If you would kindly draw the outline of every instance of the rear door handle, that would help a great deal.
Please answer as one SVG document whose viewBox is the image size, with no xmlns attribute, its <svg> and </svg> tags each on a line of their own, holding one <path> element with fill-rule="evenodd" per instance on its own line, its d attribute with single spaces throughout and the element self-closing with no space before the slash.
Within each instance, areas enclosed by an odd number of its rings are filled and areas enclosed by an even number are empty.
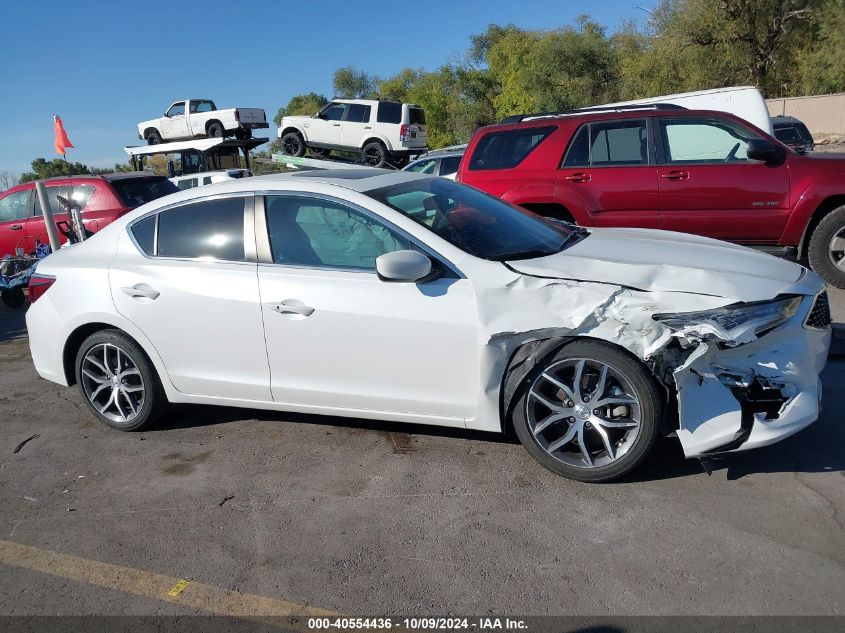
<svg viewBox="0 0 845 633">
<path fill-rule="evenodd" d="M 315 309 L 312 307 L 304 305 L 299 301 L 294 299 L 288 299 L 283 301 L 267 303 L 265 305 L 269 308 L 281 314 L 288 315 L 298 315 L 303 317 L 307 317 L 314 313 Z"/>
<path fill-rule="evenodd" d="M 362 129 L 372 129 L 372 126 L 366 125 L 362 127 L 364 128 Z"/>
<path fill-rule="evenodd" d="M 568 175 L 564 177 L 565 180 L 578 183 L 582 183 L 590 181 L 591 177 L 590 174 L 584 173 L 573 173 L 575 174 Z"/>
<path fill-rule="evenodd" d="M 9 227 L 9 229 L 14 231 L 23 229 L 23 226 L 19 224 L 16 224 Z"/>
<path fill-rule="evenodd" d="M 689 172 L 677 170 L 673 170 L 666 173 L 661 173 L 660 176 L 662 178 L 672 180 L 685 180 L 689 178 Z"/>
<path fill-rule="evenodd" d="M 152 300 L 156 300 L 160 295 L 160 293 L 149 286 L 149 285 L 141 283 L 133 286 L 122 287 L 121 289 L 123 293 L 133 298 L 144 298 Z"/>
</svg>

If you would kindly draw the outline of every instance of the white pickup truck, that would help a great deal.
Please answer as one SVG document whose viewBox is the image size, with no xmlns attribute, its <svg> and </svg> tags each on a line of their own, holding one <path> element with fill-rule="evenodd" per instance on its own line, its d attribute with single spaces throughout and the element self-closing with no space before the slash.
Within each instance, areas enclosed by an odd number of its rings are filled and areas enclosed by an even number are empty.
<svg viewBox="0 0 845 633">
<path fill-rule="evenodd" d="M 233 108 L 218 110 L 213 101 L 206 99 L 176 100 L 160 118 L 142 122 L 137 125 L 139 138 L 151 145 L 159 144 L 163 141 L 170 141 L 200 137 L 224 137 L 232 135 L 239 139 L 247 139 L 251 137 L 253 129 L 269 127 L 264 110 L 259 108 Z"/>
</svg>

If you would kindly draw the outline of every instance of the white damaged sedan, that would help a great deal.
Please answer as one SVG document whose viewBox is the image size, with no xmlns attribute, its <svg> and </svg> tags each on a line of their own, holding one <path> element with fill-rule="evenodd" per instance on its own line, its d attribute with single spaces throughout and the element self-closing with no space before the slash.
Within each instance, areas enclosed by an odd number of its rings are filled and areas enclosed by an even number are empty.
<svg viewBox="0 0 845 633">
<path fill-rule="evenodd" d="M 40 376 L 63 385 L 77 384 L 92 413 L 110 427 L 130 431 L 150 426 L 170 403 L 201 403 L 359 417 L 502 432 L 512 428 L 530 454 L 555 473 L 585 481 L 605 481 L 621 476 L 641 463 L 660 434 L 676 434 L 688 458 L 748 449 L 779 441 L 812 423 L 819 413 L 820 379 L 830 340 L 830 318 L 823 281 L 804 267 L 735 245 L 688 235 L 641 229 L 587 229 L 543 219 L 469 187 L 412 173 L 365 169 L 348 169 L 242 179 L 176 193 L 145 205 L 114 222 L 83 243 L 60 250 L 41 262 L 31 282 L 27 320 L 33 361 Z"/>
</svg>

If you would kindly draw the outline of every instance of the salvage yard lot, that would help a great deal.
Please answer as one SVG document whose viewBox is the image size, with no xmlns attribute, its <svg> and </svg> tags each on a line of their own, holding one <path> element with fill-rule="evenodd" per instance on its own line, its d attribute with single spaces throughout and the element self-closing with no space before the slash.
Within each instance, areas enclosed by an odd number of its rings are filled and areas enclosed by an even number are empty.
<svg viewBox="0 0 845 633">
<path fill-rule="evenodd" d="M 587 485 L 557 477 L 536 464 L 519 445 L 492 435 L 325 417 L 205 407 L 177 407 L 155 431 L 123 434 L 97 424 L 76 392 L 37 378 L 29 357 L 23 312 L 0 307 L 0 560 L 0 614 L 176 614 L 226 610 L 216 598 L 228 590 L 265 597 L 279 609 L 315 608 L 354 614 L 699 614 L 845 614 L 845 424 L 845 356 L 832 356 L 824 373 L 825 405 L 821 420 L 796 436 L 771 447 L 718 460 L 708 477 L 696 461 L 683 461 L 676 440 L 663 440 L 655 457 L 621 484 Z M 207 598 L 167 596 L 167 580 L 152 574 L 204 584 Z M 54 574 L 44 574 L 16 543 L 40 548 Z M 845 292 L 833 291 L 835 321 L 845 322 Z M 133 584 L 130 572 L 109 570 L 101 562 L 141 571 Z M 14 453 L 19 442 L 38 434 Z"/>
</svg>

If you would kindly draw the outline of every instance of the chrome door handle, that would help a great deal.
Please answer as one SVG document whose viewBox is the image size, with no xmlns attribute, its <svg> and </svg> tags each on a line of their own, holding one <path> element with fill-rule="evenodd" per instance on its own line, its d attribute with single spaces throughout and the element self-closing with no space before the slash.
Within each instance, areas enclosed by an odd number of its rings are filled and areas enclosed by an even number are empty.
<svg viewBox="0 0 845 633">
<path fill-rule="evenodd" d="M 9 227 L 9 229 L 14 231 L 23 229 L 23 226 L 19 224 L 16 224 Z"/>
<path fill-rule="evenodd" d="M 689 178 L 689 172 L 683 171 L 674 170 L 667 173 L 660 174 L 661 178 L 672 180 L 685 180 Z"/>
<path fill-rule="evenodd" d="M 264 304 L 269 308 L 281 314 L 296 315 L 307 317 L 314 313 L 316 311 L 313 307 L 302 305 L 297 300 L 286 300 L 284 301 Z"/>
<path fill-rule="evenodd" d="M 144 298 L 154 300 L 160 296 L 160 293 L 146 284 L 137 284 L 134 286 L 121 287 L 121 291 L 132 298 Z"/>
</svg>

